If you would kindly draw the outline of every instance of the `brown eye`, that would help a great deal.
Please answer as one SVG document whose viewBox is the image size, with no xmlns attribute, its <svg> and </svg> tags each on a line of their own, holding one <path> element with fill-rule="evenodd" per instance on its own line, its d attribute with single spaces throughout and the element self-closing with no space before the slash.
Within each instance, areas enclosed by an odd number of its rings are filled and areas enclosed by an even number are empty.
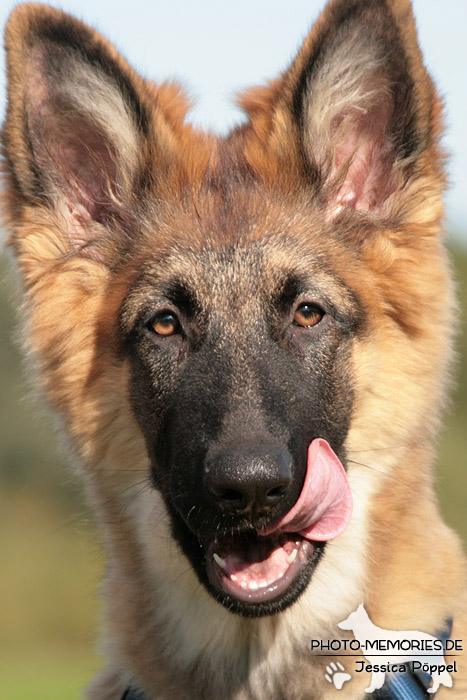
<svg viewBox="0 0 467 700">
<path fill-rule="evenodd" d="M 150 325 L 151 329 L 158 335 L 163 336 L 169 336 L 178 332 L 180 328 L 180 324 L 175 314 L 167 311 L 159 313 L 151 322 Z"/>
<path fill-rule="evenodd" d="M 322 319 L 325 313 L 320 308 L 313 304 L 305 303 L 298 307 L 294 315 L 293 324 L 303 327 L 311 327 L 317 325 Z"/>
</svg>

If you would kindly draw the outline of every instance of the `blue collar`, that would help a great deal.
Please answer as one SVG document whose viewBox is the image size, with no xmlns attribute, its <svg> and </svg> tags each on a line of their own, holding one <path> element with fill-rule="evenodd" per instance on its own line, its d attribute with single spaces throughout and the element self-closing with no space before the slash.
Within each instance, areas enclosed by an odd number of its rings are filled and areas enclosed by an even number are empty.
<svg viewBox="0 0 467 700">
<path fill-rule="evenodd" d="M 431 675 L 420 671 L 410 671 L 412 672 L 388 674 L 384 686 L 371 695 L 372 700 L 425 700 L 436 696 L 432 693 L 428 694 L 428 690 L 431 684 Z M 452 632 L 452 619 L 447 619 L 443 630 L 434 635 L 443 642 L 444 648 Z"/>
<path fill-rule="evenodd" d="M 435 695 L 427 693 L 431 682 L 431 678 L 427 673 L 411 671 L 406 673 L 388 674 L 383 688 L 368 696 L 368 700 L 402 700 L 424 700 L 433 699 Z M 132 687 L 128 687 L 121 698 L 121 700 L 150 700 L 145 694 Z M 443 630 L 434 636 L 443 641 L 443 647 L 450 637 L 452 630 L 452 619 L 448 619 Z"/>
</svg>

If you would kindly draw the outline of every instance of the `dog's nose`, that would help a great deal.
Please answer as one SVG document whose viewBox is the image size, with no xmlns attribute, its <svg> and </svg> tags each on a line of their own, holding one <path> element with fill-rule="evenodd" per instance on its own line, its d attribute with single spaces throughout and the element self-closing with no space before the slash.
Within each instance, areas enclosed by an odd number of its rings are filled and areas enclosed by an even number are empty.
<svg viewBox="0 0 467 700">
<path fill-rule="evenodd" d="M 206 462 L 204 476 L 204 483 L 207 490 L 223 510 L 230 513 L 263 512 L 277 505 L 285 495 L 292 481 L 291 458 L 286 452 L 279 449 L 266 452 L 260 451 L 231 451 L 220 454 Z"/>
</svg>

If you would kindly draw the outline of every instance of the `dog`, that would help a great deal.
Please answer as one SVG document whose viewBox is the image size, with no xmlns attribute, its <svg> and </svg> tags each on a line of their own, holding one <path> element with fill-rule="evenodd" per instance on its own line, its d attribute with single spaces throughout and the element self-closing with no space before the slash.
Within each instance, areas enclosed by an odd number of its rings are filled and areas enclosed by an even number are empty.
<svg viewBox="0 0 467 700">
<path fill-rule="evenodd" d="M 336 668 L 349 670 L 342 654 L 329 659 L 310 652 L 310 639 L 333 640 L 339 623 L 363 600 L 374 623 L 391 629 L 414 628 L 433 635 L 451 617 L 456 639 L 467 638 L 465 560 L 459 539 L 441 520 L 433 489 L 433 447 L 445 398 L 455 320 L 449 265 L 442 243 L 444 155 L 439 143 L 443 107 L 421 57 L 410 0 L 330 0 L 288 68 L 277 78 L 238 97 L 248 120 L 222 139 L 194 128 L 184 119 L 190 103 L 176 84 L 144 81 L 102 35 L 59 10 L 38 4 L 18 5 L 6 27 L 8 103 L 3 133 L 3 213 L 24 287 L 25 349 L 35 360 L 37 384 L 63 421 L 103 532 L 108 561 L 104 591 L 107 664 L 87 692 L 91 700 L 113 700 L 135 696 L 158 700 L 356 700 L 364 697 L 369 675 L 356 673 L 339 688 L 325 677 Z M 441 688 L 438 700 L 467 698 L 467 667 L 460 653 L 452 689 Z"/>
<path fill-rule="evenodd" d="M 382 629 L 372 623 L 363 605 L 361 603 L 356 610 L 350 614 L 348 618 L 338 623 L 338 627 L 343 630 L 351 630 L 357 640 L 362 640 L 364 645 L 368 642 L 373 644 L 369 646 L 370 654 L 364 654 L 370 666 L 376 657 L 382 657 L 382 663 L 379 667 L 392 663 L 398 665 L 417 663 L 420 670 L 425 664 L 430 667 L 433 684 L 426 692 L 435 693 L 441 684 L 451 688 L 453 684 L 442 649 L 436 647 L 437 638 L 431 635 L 414 630 L 397 631 Z M 365 691 L 371 693 L 383 687 L 386 675 L 386 670 L 377 670 L 373 668 L 370 686 Z M 404 654 L 397 653 L 393 656 L 385 650 L 388 640 L 394 643 L 392 649 L 396 649 L 399 642 L 404 650 L 409 642 L 413 642 L 414 651 Z M 417 652 L 424 642 L 428 648 L 425 653 Z M 383 649 L 379 650 L 375 646 L 374 642 L 384 642 Z M 376 648 L 376 652 L 372 651 Z"/>
</svg>

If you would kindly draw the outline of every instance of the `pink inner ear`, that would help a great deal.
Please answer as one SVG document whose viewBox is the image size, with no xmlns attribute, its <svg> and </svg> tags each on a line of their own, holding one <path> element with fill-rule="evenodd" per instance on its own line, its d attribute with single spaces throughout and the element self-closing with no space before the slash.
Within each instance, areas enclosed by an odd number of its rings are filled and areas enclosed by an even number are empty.
<svg viewBox="0 0 467 700">
<path fill-rule="evenodd" d="M 30 64 L 31 74 L 29 79 L 27 108 L 29 132 L 34 155 L 43 177 L 60 195 L 70 213 L 70 240 L 75 247 L 81 247 L 83 234 L 82 224 L 93 221 L 104 223 L 112 214 L 117 186 L 117 167 L 114 146 L 94 118 L 89 105 L 74 104 L 67 95 L 55 93 L 56 86 L 49 80 L 43 58 L 37 56 Z M 81 233 L 76 241 L 75 229 Z"/>
<path fill-rule="evenodd" d="M 96 231 L 92 223 L 106 224 L 116 210 L 117 171 L 116 160 L 112 155 L 112 147 L 97 127 L 84 117 L 75 109 L 68 108 L 57 101 L 49 100 L 47 103 L 40 105 L 36 112 L 30 111 L 29 120 L 30 133 L 33 141 L 36 160 L 47 180 L 64 205 L 66 220 L 66 231 L 71 246 L 76 250 L 88 249 L 88 254 L 93 254 L 88 247 L 95 239 Z"/>
<path fill-rule="evenodd" d="M 364 210 L 376 213 L 380 212 L 387 198 L 394 190 L 394 180 L 391 176 L 394 163 L 394 152 L 390 145 L 387 133 L 388 117 L 388 110 L 383 108 L 369 110 L 356 118 L 353 114 L 339 119 L 336 131 L 338 135 L 330 176 L 331 181 L 342 178 L 345 172 L 343 181 L 328 203 L 328 221 L 332 221 L 346 208 L 357 210 Z"/>
<path fill-rule="evenodd" d="M 108 216 L 112 207 L 110 196 L 115 187 L 116 181 L 116 166 L 104 137 L 92 129 L 90 125 L 86 129 L 86 124 L 70 123 L 65 122 L 61 124 L 57 120 L 53 138 L 49 137 L 49 145 L 48 150 L 54 164 L 64 183 L 63 187 L 64 195 L 71 210 L 79 211 L 81 220 L 92 220 L 102 223 Z"/>
</svg>

